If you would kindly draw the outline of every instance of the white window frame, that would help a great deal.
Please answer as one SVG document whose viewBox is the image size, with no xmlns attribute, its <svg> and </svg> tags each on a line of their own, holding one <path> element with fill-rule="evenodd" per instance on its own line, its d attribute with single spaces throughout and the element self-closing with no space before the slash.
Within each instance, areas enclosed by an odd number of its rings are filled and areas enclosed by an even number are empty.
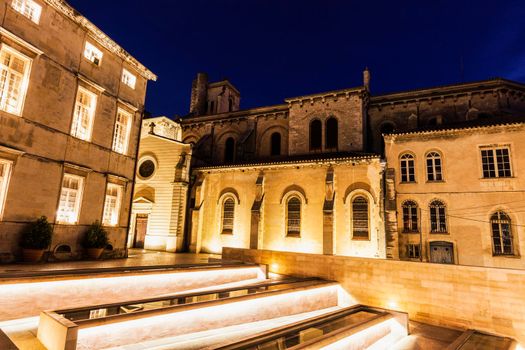
<svg viewBox="0 0 525 350">
<path fill-rule="evenodd" d="M 78 223 L 80 214 L 82 200 L 84 189 L 84 184 L 85 178 L 81 176 L 75 175 L 68 173 L 64 173 L 61 188 L 58 208 L 57 211 L 57 222 L 61 224 L 65 224 L 74 225 Z M 62 206 L 62 196 L 65 190 L 64 181 L 67 177 L 78 181 L 78 187 L 75 199 L 74 208 L 72 215 L 67 219 L 65 220 L 60 217 L 62 216 L 61 212 L 66 212 Z M 68 188 L 67 187 L 66 191 L 75 191 L 75 190 Z"/>
<path fill-rule="evenodd" d="M 121 108 L 118 108 L 116 117 L 115 122 L 114 132 L 113 139 L 112 148 L 115 152 L 126 155 L 128 151 L 131 129 L 132 122 L 133 118 L 133 114 Z M 123 123 L 119 122 L 119 116 L 121 115 L 127 118 L 127 122 Z M 124 133 L 123 137 L 122 144 L 118 142 L 122 133 L 123 133 Z M 123 132 L 122 129 L 126 129 Z"/>
<path fill-rule="evenodd" d="M 400 182 L 404 184 L 407 183 L 416 183 L 416 161 L 415 157 L 412 153 L 408 152 L 401 153 L 400 160 Z M 412 170 L 413 179 L 411 179 L 411 168 Z M 412 166 L 409 164 L 412 163 Z"/>
<path fill-rule="evenodd" d="M 443 158 L 440 152 L 436 151 L 429 151 L 425 157 L 425 164 L 427 176 L 427 182 L 444 182 L 443 171 Z M 430 170 L 428 163 L 430 160 Z M 439 165 L 436 164 L 439 163 Z"/>
<path fill-rule="evenodd" d="M 73 113 L 73 117 L 71 129 L 71 135 L 79 139 L 90 142 L 92 137 L 92 132 L 97 104 L 97 95 L 85 88 L 79 85 L 77 91 Z M 80 122 L 81 115 L 79 115 L 79 108 L 85 108 L 87 111 L 90 120 L 87 129 L 86 135 L 83 138 L 80 134 L 79 136 L 78 125 Z M 89 107 L 82 106 L 79 100 L 80 94 L 84 94 L 88 95 L 91 99 L 91 103 Z"/>
<path fill-rule="evenodd" d="M 5 83 L 8 88 L 0 90 L 0 110 L 15 115 L 20 116 L 22 112 L 28 88 L 32 61 L 29 57 L 23 54 L 11 47 L 3 43 L 0 46 L 0 54 L 6 50 L 11 55 L 23 61 L 26 66 L 22 75 L 19 89 L 18 102 L 15 108 L 10 108 L 7 102 L 8 98 L 7 94 L 8 94 L 11 81 L 10 77 L 13 75 L 20 75 L 20 72 L 11 72 L 11 68 L 4 66 L 0 59 L 0 86 L 1 84 L 2 71 L 6 70 L 6 78 Z"/>
<path fill-rule="evenodd" d="M 102 51 L 95 46 L 95 45 L 88 41 L 86 41 L 85 43 L 84 54 L 83 52 L 84 58 L 85 58 L 92 63 L 97 66 L 101 66 L 103 55 Z"/>
<path fill-rule="evenodd" d="M 106 189 L 102 222 L 103 225 L 108 226 L 118 226 L 120 218 L 120 214 L 121 204 L 122 200 L 123 186 L 112 183 L 108 183 Z M 110 201 L 114 199 L 115 200 L 115 204 L 111 212 L 108 212 L 109 208 L 107 207 L 111 205 Z M 110 189 L 116 189 L 116 196 L 109 194 Z"/>
<path fill-rule="evenodd" d="M 512 166 L 512 162 L 511 147 L 507 143 L 502 145 L 484 146 L 480 146 L 479 151 L 480 160 L 481 164 L 481 178 L 485 179 L 510 178 L 514 176 L 514 172 Z M 508 176 L 499 176 L 500 168 L 498 162 L 498 158 L 497 154 L 496 154 L 498 150 L 507 150 L 508 154 L 509 167 L 510 175 Z M 483 151 L 492 151 L 492 156 L 491 156 L 494 167 L 495 176 L 485 176 L 483 165 L 484 165 L 483 160 Z"/>
<path fill-rule="evenodd" d="M 124 68 L 123 68 L 121 81 L 126 85 L 132 89 L 135 89 L 136 85 L 137 78 L 136 75 L 132 73 L 128 70 Z"/>
<path fill-rule="evenodd" d="M 9 183 L 11 176 L 13 162 L 5 159 L 0 159 L 0 163 L 4 168 L 4 174 L 0 173 L 0 180 L 1 178 L 0 185 L 0 220 L 2 220 L 4 211 L 7 194 L 9 187 Z"/>
<path fill-rule="evenodd" d="M 11 7 L 18 12 L 32 21 L 36 24 L 38 24 L 41 16 L 42 10 L 42 6 L 32 0 L 12 0 Z"/>
</svg>

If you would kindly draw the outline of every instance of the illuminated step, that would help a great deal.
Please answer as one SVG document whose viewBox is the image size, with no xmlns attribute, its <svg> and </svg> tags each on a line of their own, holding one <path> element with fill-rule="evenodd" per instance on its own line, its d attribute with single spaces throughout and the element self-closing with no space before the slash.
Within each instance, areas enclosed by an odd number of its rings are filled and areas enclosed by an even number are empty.
<svg viewBox="0 0 525 350">
<path fill-rule="evenodd" d="M 42 310 L 72 308 L 102 302 L 111 303 L 179 292 L 235 283 L 250 283 L 266 279 L 266 267 L 254 265 L 224 266 L 219 265 L 211 266 L 206 265 L 199 267 L 140 269 L 114 269 L 85 273 L 85 271 L 56 276 L 50 275 L 34 277 L 5 277 L 0 280 L 0 321 L 11 320 L 39 315 Z"/>
<path fill-rule="evenodd" d="M 340 288 L 336 283 L 314 279 L 283 283 L 261 284 L 244 288 L 224 289 L 199 293 L 174 295 L 161 300 L 157 298 L 135 301 L 121 304 L 101 305 L 81 309 L 50 311 L 41 314 L 37 337 L 48 350 L 79 349 L 103 349 L 170 337 L 234 325 L 241 324 L 334 307 L 338 305 Z"/>
<path fill-rule="evenodd" d="M 337 311 L 257 334 L 236 342 L 205 348 L 209 350 L 266 350 L 307 349 L 358 350 L 365 349 L 374 350 L 387 349 L 408 334 L 408 315 L 404 313 L 381 309 L 361 305 L 357 305 Z"/>
</svg>

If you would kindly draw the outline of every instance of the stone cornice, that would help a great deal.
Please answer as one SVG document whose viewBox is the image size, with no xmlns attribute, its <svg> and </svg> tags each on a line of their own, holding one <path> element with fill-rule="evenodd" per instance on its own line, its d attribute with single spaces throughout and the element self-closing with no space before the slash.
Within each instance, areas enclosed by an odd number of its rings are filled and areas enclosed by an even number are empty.
<svg viewBox="0 0 525 350">
<path fill-rule="evenodd" d="M 351 88 L 324 92 L 306 95 L 296 97 L 288 98 L 284 99 L 290 106 L 294 103 L 298 103 L 302 106 L 304 103 L 308 103 L 313 104 L 315 100 L 320 100 L 323 102 L 328 99 L 336 100 L 343 97 L 347 99 L 353 94 L 360 94 L 366 92 L 365 87 L 354 87 L 356 88 Z"/>
<path fill-rule="evenodd" d="M 86 30 L 92 38 L 105 48 L 127 62 L 145 78 L 149 80 L 156 81 L 157 77 L 154 73 L 149 70 L 114 41 L 90 21 L 79 13 L 72 7 L 63 0 L 45 0 L 47 4 L 48 4 L 61 13 Z"/>
<path fill-rule="evenodd" d="M 420 135 L 432 136 L 455 135 L 461 134 L 484 133 L 499 131 L 519 130 L 524 129 L 525 122 L 512 122 L 510 123 L 501 123 L 489 125 L 483 125 L 459 127 L 454 128 L 452 125 L 448 128 L 433 130 L 416 130 L 412 131 L 388 134 L 384 135 L 385 141 L 387 142 L 391 142 L 416 139 L 421 140 Z"/>
<path fill-rule="evenodd" d="M 229 165 L 222 165 L 210 166 L 196 167 L 192 170 L 199 172 L 222 172 L 240 170 L 253 170 L 272 169 L 289 168 L 336 165 L 345 164 L 354 164 L 357 162 L 369 162 L 375 160 L 380 161 L 380 156 L 373 154 L 367 154 L 362 156 L 355 156 L 336 158 L 329 157 L 325 158 L 310 160 L 287 160 L 263 163 L 252 163 Z"/>
<path fill-rule="evenodd" d="M 178 118 L 176 121 L 180 123 L 183 127 L 192 126 L 200 124 L 206 124 L 210 122 L 216 122 L 221 123 L 238 121 L 250 118 L 271 117 L 276 117 L 281 116 L 287 119 L 288 113 L 288 105 L 278 105 L 242 110 L 233 112 L 229 112 L 213 115 L 195 116 Z"/>
<path fill-rule="evenodd" d="M 384 106 L 429 100 L 436 100 L 448 98 L 458 99 L 456 97 L 480 93 L 497 93 L 498 91 L 511 89 L 519 92 L 525 94 L 525 85 L 520 83 L 500 78 L 487 80 L 434 87 L 418 89 L 405 91 L 373 96 L 370 99 L 371 105 L 380 108 Z"/>
</svg>

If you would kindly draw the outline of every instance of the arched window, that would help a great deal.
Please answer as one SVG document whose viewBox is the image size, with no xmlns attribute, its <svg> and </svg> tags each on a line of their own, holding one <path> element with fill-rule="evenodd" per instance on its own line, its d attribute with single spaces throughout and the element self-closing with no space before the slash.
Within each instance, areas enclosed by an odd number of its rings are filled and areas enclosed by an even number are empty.
<svg viewBox="0 0 525 350">
<path fill-rule="evenodd" d="M 327 150 L 332 151 L 337 151 L 338 147 L 338 122 L 336 118 L 332 117 L 330 117 L 326 122 L 326 133 L 325 146 Z"/>
<path fill-rule="evenodd" d="M 368 200 L 363 196 L 356 196 L 352 201 L 352 239 L 369 239 L 369 213 Z"/>
<path fill-rule="evenodd" d="M 224 200 L 222 208 L 222 233 L 225 234 L 233 234 L 234 220 L 235 203 L 233 198 L 228 198 Z"/>
<path fill-rule="evenodd" d="M 320 151 L 322 148 L 322 124 L 320 120 L 316 119 L 317 120 L 313 120 L 310 124 L 310 150 L 313 151 Z"/>
<path fill-rule="evenodd" d="M 514 255 L 513 242 L 511 227 L 511 219 L 505 212 L 499 211 L 492 215 L 490 220 L 491 224 L 493 247 L 493 255 Z"/>
<path fill-rule="evenodd" d="M 233 137 L 229 137 L 226 141 L 225 143 L 224 156 L 224 162 L 226 163 L 230 163 L 234 162 L 235 158 L 235 141 Z"/>
<path fill-rule="evenodd" d="M 233 99 L 230 97 L 228 100 L 228 110 L 230 113 L 233 109 Z"/>
<path fill-rule="evenodd" d="M 293 196 L 288 199 L 286 207 L 287 216 L 286 221 L 287 219 L 287 235 L 294 236 L 300 236 L 301 220 L 301 200 L 297 197 Z"/>
<path fill-rule="evenodd" d="M 281 155 L 281 134 L 278 132 L 274 132 L 271 136 L 271 156 L 277 156 Z"/>
<path fill-rule="evenodd" d="M 430 213 L 431 233 L 447 233 L 446 218 L 446 208 L 444 203 L 438 200 L 433 200 L 430 205 Z"/>
<path fill-rule="evenodd" d="M 402 207 L 403 217 L 403 232 L 409 233 L 412 232 L 419 232 L 419 216 L 417 203 L 413 201 L 409 200 L 404 202 Z"/>
<path fill-rule="evenodd" d="M 428 181 L 443 181 L 442 172 L 442 166 L 441 155 L 437 152 L 429 152 L 426 156 L 427 178 Z"/>
<path fill-rule="evenodd" d="M 400 163 L 401 178 L 401 182 L 415 182 L 415 161 L 414 156 L 408 153 L 406 153 L 401 156 Z"/>
</svg>

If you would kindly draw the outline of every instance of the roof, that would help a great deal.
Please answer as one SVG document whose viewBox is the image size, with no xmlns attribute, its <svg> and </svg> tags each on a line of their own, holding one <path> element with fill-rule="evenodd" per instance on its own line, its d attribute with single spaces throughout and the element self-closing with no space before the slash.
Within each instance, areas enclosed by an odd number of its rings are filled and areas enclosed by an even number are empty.
<svg viewBox="0 0 525 350">
<path fill-rule="evenodd" d="M 285 164 L 304 164 L 318 162 L 350 161 L 355 160 L 364 160 L 377 158 L 378 159 L 382 157 L 379 154 L 362 152 L 338 152 L 340 153 L 320 154 L 314 154 L 290 156 L 274 157 L 254 160 L 253 162 L 248 161 L 235 163 L 223 164 L 218 164 L 206 166 L 196 166 L 193 170 L 202 170 L 223 169 L 244 167 L 265 166 L 269 166 Z"/>
<path fill-rule="evenodd" d="M 157 77 L 154 73 L 149 70 L 114 41 L 90 21 L 71 6 L 65 0 L 45 0 L 48 4 L 77 24 L 84 29 L 101 45 L 109 51 L 112 52 L 127 62 L 141 74 L 145 78 L 149 80 L 156 81 Z"/>
<path fill-rule="evenodd" d="M 176 121 L 183 125 L 185 124 L 196 123 L 218 120 L 232 119 L 246 117 L 252 115 L 266 114 L 270 114 L 280 112 L 284 112 L 288 111 L 288 105 L 284 104 L 279 105 L 275 105 L 241 110 L 211 115 L 197 115 L 199 116 L 190 115 L 178 118 Z"/>
<path fill-rule="evenodd" d="M 465 91 L 471 91 L 476 88 L 491 88 L 504 85 L 525 90 L 525 84 L 507 79 L 497 77 L 495 78 L 471 82 L 457 83 L 438 86 L 407 90 L 371 96 L 371 103 L 379 103 L 385 101 L 400 99 L 404 99 L 412 97 L 421 97 L 431 95 L 438 95 L 446 93 L 456 93 Z"/>
<path fill-rule="evenodd" d="M 363 86 L 359 86 L 357 87 L 347 88 L 322 92 L 311 94 L 300 96 L 288 98 L 287 97 L 284 102 L 291 103 L 295 101 L 306 100 L 312 99 L 316 97 L 321 97 L 331 95 L 337 95 L 344 94 L 352 92 L 352 93 L 365 90 L 367 89 Z"/>
<path fill-rule="evenodd" d="M 510 116 L 508 117 L 501 117 L 497 119 L 479 119 L 468 121 L 464 121 L 439 125 L 420 127 L 414 129 L 395 131 L 384 135 L 386 136 L 421 134 L 435 133 L 439 132 L 475 129 L 482 129 L 492 127 L 516 125 L 525 125 L 525 116 Z"/>
</svg>

